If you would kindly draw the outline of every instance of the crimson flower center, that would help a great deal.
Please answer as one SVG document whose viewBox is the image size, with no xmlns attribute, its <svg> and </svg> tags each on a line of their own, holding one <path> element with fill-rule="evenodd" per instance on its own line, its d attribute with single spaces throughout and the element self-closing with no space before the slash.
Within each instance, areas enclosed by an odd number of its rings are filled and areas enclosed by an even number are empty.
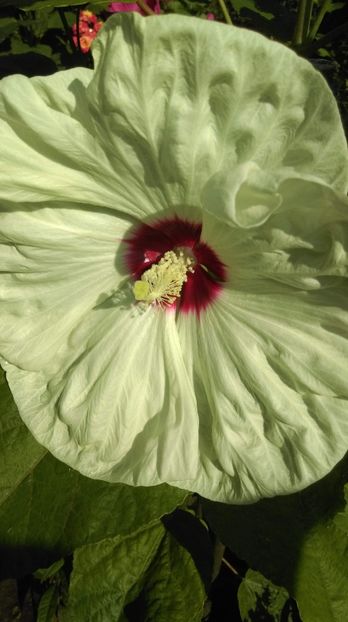
<svg viewBox="0 0 348 622">
<path fill-rule="evenodd" d="M 133 290 L 136 300 L 164 308 L 173 308 L 182 313 L 194 313 L 198 315 L 214 301 L 221 291 L 224 283 L 227 279 L 227 272 L 226 267 L 215 252 L 206 242 L 201 240 L 202 227 L 201 223 L 186 220 L 176 217 L 156 221 L 150 224 L 141 224 L 125 241 L 127 246 L 125 257 L 127 267 L 134 281 Z"/>
</svg>

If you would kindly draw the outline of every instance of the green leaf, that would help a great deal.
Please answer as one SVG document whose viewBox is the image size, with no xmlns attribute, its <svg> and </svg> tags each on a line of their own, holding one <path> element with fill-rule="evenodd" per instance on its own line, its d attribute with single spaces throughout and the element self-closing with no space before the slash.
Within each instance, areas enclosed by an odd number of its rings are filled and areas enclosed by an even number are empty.
<svg viewBox="0 0 348 622">
<path fill-rule="evenodd" d="M 348 593 L 347 588 L 348 566 L 348 536 L 338 529 L 333 520 L 327 520 L 313 528 L 308 534 L 304 541 L 296 575 L 296 581 L 294 595 L 298 603 L 299 609 L 303 622 L 341 622 L 348 619 Z"/>
<path fill-rule="evenodd" d="M 101 0 L 96 0 L 89 3 L 88 4 L 86 8 L 94 13 L 98 13 L 105 10 L 106 11 L 110 3 L 109 1 Z"/>
<path fill-rule="evenodd" d="M 57 585 L 50 585 L 41 598 L 39 605 L 36 622 L 55 622 L 55 614 L 57 609 L 59 597 L 59 590 Z"/>
<path fill-rule="evenodd" d="M 89 5 L 85 2 L 81 2 L 81 0 L 38 0 L 30 2 L 29 1 L 25 2 L 25 6 L 21 6 L 23 10 L 44 10 L 56 8 L 62 8 L 79 7 L 79 6 L 83 9 L 88 9 Z M 100 9 L 104 9 L 109 3 L 104 0 L 93 0 L 93 7 L 100 7 Z"/>
<path fill-rule="evenodd" d="M 338 512 L 334 517 L 333 521 L 335 526 L 339 529 L 347 536 L 348 536 L 348 485 L 347 483 L 344 489 L 345 502 L 345 506 L 343 510 L 343 511 Z"/>
<path fill-rule="evenodd" d="M 326 10 L 327 13 L 330 13 L 345 7 L 345 2 L 331 2 Z"/>
<path fill-rule="evenodd" d="M 325 58 L 331 58 L 333 53 L 325 48 L 321 48 L 317 50 L 320 57 Z"/>
<path fill-rule="evenodd" d="M 1 18 L 0 21 L 0 43 L 5 40 L 8 36 L 17 31 L 19 26 L 17 20 L 13 18 Z"/>
<path fill-rule="evenodd" d="M 165 531 L 161 522 L 157 521 L 125 537 L 119 536 L 101 541 L 92 545 L 87 545 L 75 551 L 67 606 L 62 612 L 63 622 L 84 622 L 88 620 L 97 620 L 109 622 L 118 620 L 127 602 L 127 597 L 134 585 L 139 585 L 139 592 L 141 588 L 140 583 L 149 567 L 164 536 Z"/>
<path fill-rule="evenodd" d="M 256 13 L 268 20 L 272 20 L 275 16 L 271 13 L 266 11 L 261 10 L 256 0 L 232 0 L 231 4 L 238 14 L 244 9 L 247 9 Z"/>
<path fill-rule="evenodd" d="M 259 572 L 252 570 L 248 570 L 238 590 L 238 600 L 241 617 L 244 622 L 252 622 L 256 615 L 260 615 L 265 612 L 272 616 L 275 622 L 281 622 L 281 615 L 284 606 L 289 597 L 288 592 L 283 588 L 275 585 L 264 577 Z"/>
<path fill-rule="evenodd" d="M 0 509 L 15 490 L 19 489 L 25 477 L 32 472 L 47 452 L 44 448 L 37 443 L 27 429 L 20 419 L 17 410 L 6 382 L 4 372 L 0 371 L 0 451 L 2 458 L 0 485 Z"/>
<path fill-rule="evenodd" d="M 146 605 L 146 613 L 145 622 L 191 622 L 201 622 L 203 607 L 206 594 L 198 572 L 191 556 L 168 532 L 161 544 L 147 576 L 144 593 Z"/>
<path fill-rule="evenodd" d="M 36 54 L 42 56 L 50 58 L 52 55 L 52 50 L 50 46 L 45 44 L 39 43 L 32 46 L 26 43 L 19 38 L 15 37 L 11 43 L 11 54 L 21 54 L 31 52 Z"/>
<path fill-rule="evenodd" d="M 49 20 L 51 9 L 47 10 L 38 10 L 33 13 L 25 14 L 25 19 L 21 21 L 21 26 L 33 36 L 36 40 L 43 37 L 48 28 Z M 33 17 L 29 17 L 29 15 L 33 15 Z"/>
<path fill-rule="evenodd" d="M 64 564 L 64 559 L 60 559 L 55 562 L 47 568 L 37 569 L 34 574 L 34 577 L 38 579 L 38 580 L 42 582 L 46 581 L 50 579 L 55 576 L 63 566 Z"/>
<path fill-rule="evenodd" d="M 190 553 L 203 583 L 205 587 L 206 593 L 208 593 L 211 585 L 214 562 L 214 551 L 212 539 L 207 526 L 203 520 L 199 519 L 195 511 L 187 509 L 178 508 L 170 514 L 163 517 L 162 520 L 167 530 L 174 538 L 179 543 Z M 196 500 L 191 499 L 186 501 L 186 505 L 195 504 Z M 198 506 L 196 511 L 200 512 Z"/>
<path fill-rule="evenodd" d="M 205 3 L 196 1 L 192 2 L 188 0 L 171 0 L 166 2 L 162 8 L 166 12 L 171 12 L 184 15 L 200 15 L 206 11 L 207 7 Z"/>
<path fill-rule="evenodd" d="M 0 401 L 0 454 L 2 458 L 2 474 L 0 488 L 0 538 L 3 555 L 0 564 L 0 572 L 7 576 L 29 572 L 40 566 L 44 566 L 71 552 L 77 547 L 89 542 L 95 542 L 103 538 L 130 533 L 169 512 L 182 502 L 186 495 L 184 491 L 165 485 L 149 488 L 112 484 L 86 478 L 55 459 L 35 441 L 18 416 L 6 383 L 1 374 Z"/>
<path fill-rule="evenodd" d="M 176 542 L 159 521 L 155 522 L 127 536 L 102 540 L 96 544 L 83 546 L 75 552 L 67 607 L 61 611 L 63 622 L 85 622 L 89 620 L 105 622 L 115 622 L 124 618 L 124 607 L 142 592 L 144 612 L 142 619 L 146 622 L 199 622 L 201 618 L 205 592 L 194 563 L 188 552 Z"/>
<path fill-rule="evenodd" d="M 186 15 L 189 14 L 188 10 L 180 0 L 172 0 L 174 1 L 169 1 L 166 6 L 168 10 L 174 13 Z"/>
<path fill-rule="evenodd" d="M 30 45 L 25 41 L 24 42 L 17 32 L 10 40 L 11 44 L 11 53 L 6 56 L 4 54 L 0 60 L 0 71 L 2 75 L 9 75 L 15 73 L 20 73 L 29 76 L 38 75 L 47 75 L 56 71 L 59 58 L 59 54 L 53 52 L 51 46 L 41 43 Z"/>
<path fill-rule="evenodd" d="M 276 584 L 284 586 L 297 601 L 303 622 L 341 622 L 348 619 L 348 594 L 346 589 L 348 572 L 348 524 L 347 501 L 343 495 L 343 483 L 347 477 L 347 459 L 345 459 L 325 478 L 302 492 L 292 495 L 265 500 L 249 506 L 226 506 L 209 502 L 204 503 L 205 517 L 210 526 L 219 536 L 221 540 L 242 559 Z"/>
</svg>

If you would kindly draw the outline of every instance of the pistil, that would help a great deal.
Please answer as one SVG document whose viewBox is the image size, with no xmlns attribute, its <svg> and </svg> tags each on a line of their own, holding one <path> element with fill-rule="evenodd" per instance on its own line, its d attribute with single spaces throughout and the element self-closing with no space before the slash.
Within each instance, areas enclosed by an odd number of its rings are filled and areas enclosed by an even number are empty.
<svg viewBox="0 0 348 622">
<path fill-rule="evenodd" d="M 184 283 L 187 282 L 189 272 L 194 273 L 193 260 L 181 250 L 176 252 L 174 250 L 165 252 L 162 258 L 149 269 L 144 272 L 139 280 L 135 281 L 133 288 L 134 296 L 136 300 L 149 304 L 156 304 L 163 308 L 172 305 L 181 294 Z"/>
</svg>

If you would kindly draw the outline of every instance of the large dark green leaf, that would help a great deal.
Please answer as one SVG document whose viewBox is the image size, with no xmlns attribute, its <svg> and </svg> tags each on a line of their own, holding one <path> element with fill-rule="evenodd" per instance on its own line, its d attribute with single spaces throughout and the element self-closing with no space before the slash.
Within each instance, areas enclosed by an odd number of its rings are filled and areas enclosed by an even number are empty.
<svg viewBox="0 0 348 622">
<path fill-rule="evenodd" d="M 306 535 L 304 539 L 296 572 L 296 581 L 294 594 L 297 601 L 303 622 L 341 622 L 348 619 L 348 534 L 337 526 L 334 519 L 328 519 L 315 525 Z"/>
<path fill-rule="evenodd" d="M 284 586 L 297 600 L 303 622 L 341 622 L 348 619 L 348 593 L 347 589 L 348 557 L 347 513 L 343 491 L 343 484 L 347 476 L 347 460 L 343 460 L 330 475 L 301 493 L 285 497 L 265 500 L 250 506 L 227 506 L 206 501 L 204 505 L 206 518 L 212 529 L 218 533 L 222 541 L 253 568 L 278 585 Z"/>
<path fill-rule="evenodd" d="M 75 551 L 67 606 L 60 611 L 63 622 L 116 622 L 125 619 L 124 609 L 127 603 L 142 592 L 143 610 L 140 619 L 146 622 L 199 622 L 201 618 L 205 592 L 197 570 L 189 553 L 177 543 L 165 529 L 160 521 L 156 521 L 129 535 L 106 539 L 94 544 L 84 546 Z"/>
<path fill-rule="evenodd" d="M 129 597 L 132 588 L 138 585 L 138 592 L 140 592 L 145 575 L 160 545 L 165 533 L 165 529 L 160 521 L 155 522 L 129 535 L 105 539 L 95 544 L 85 545 L 75 551 L 67 606 L 62 612 L 63 622 L 85 622 L 89 620 L 112 622 L 116 622 L 121 615 Z"/>
<path fill-rule="evenodd" d="M 0 392 L 0 453 L 1 457 L 0 500 L 0 544 L 2 551 L 0 570 L 3 576 L 28 572 L 38 567 L 47 565 L 57 558 L 72 552 L 75 548 L 89 542 L 96 542 L 102 538 L 130 533 L 174 509 L 185 498 L 185 492 L 166 485 L 147 488 L 136 488 L 92 480 L 82 476 L 54 458 L 38 445 L 19 418 L 6 384 L 3 377 Z"/>
<path fill-rule="evenodd" d="M 202 612 L 206 595 L 204 587 L 197 569 L 190 555 L 168 532 L 162 541 L 146 578 L 144 599 L 146 604 L 146 613 L 145 622 L 201 622 Z"/>
<path fill-rule="evenodd" d="M 0 445 L 1 467 L 0 490 L 0 507 L 2 507 L 13 491 L 19 488 L 28 473 L 32 472 L 47 452 L 35 441 L 19 418 L 17 410 L 6 382 L 4 373 L 0 370 Z"/>
</svg>

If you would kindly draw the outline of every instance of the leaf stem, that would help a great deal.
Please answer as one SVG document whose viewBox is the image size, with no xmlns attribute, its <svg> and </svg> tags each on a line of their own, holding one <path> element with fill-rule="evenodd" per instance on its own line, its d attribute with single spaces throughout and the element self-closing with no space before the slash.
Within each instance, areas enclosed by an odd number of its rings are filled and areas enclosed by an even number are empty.
<svg viewBox="0 0 348 622">
<path fill-rule="evenodd" d="M 309 33 L 311 20 L 312 16 L 312 12 L 314 0 L 308 0 L 307 2 L 305 14 L 304 29 L 303 41 L 307 41 L 308 39 Z"/>
<path fill-rule="evenodd" d="M 306 56 L 316 51 L 320 48 L 323 47 L 342 34 L 345 34 L 348 26 L 348 20 L 342 24 L 329 32 L 315 41 L 309 42 L 309 44 L 300 49 L 301 54 L 306 54 Z"/>
<path fill-rule="evenodd" d="M 144 13 L 148 15 L 155 15 L 156 13 L 149 7 L 145 1 L 146 0 L 136 0 L 137 5 L 141 8 Z"/>
<path fill-rule="evenodd" d="M 232 25 L 232 20 L 228 11 L 225 3 L 224 0 L 218 0 L 220 7 L 226 21 L 229 25 Z"/>
<path fill-rule="evenodd" d="M 78 7 L 76 11 L 75 20 L 76 28 L 77 44 L 79 52 L 82 53 L 81 47 L 80 36 L 80 7 Z"/>
<path fill-rule="evenodd" d="M 324 0 L 324 1 L 316 18 L 309 35 L 308 38 L 309 41 L 313 41 L 319 29 L 325 15 L 329 8 L 330 8 L 331 0 Z"/>
<path fill-rule="evenodd" d="M 293 44 L 296 46 L 300 46 L 307 40 L 312 11 L 313 4 L 313 0 L 299 0 L 296 23 L 293 38 Z"/>
<path fill-rule="evenodd" d="M 231 572 L 237 576 L 240 576 L 236 569 L 223 557 L 222 559 L 222 563 L 223 563 L 228 567 Z"/>
<path fill-rule="evenodd" d="M 58 12 L 64 28 L 68 37 L 71 49 L 74 54 L 75 51 L 75 47 L 72 36 L 72 33 L 67 21 L 65 14 L 64 9 L 60 7 L 55 8 Z"/>
</svg>

